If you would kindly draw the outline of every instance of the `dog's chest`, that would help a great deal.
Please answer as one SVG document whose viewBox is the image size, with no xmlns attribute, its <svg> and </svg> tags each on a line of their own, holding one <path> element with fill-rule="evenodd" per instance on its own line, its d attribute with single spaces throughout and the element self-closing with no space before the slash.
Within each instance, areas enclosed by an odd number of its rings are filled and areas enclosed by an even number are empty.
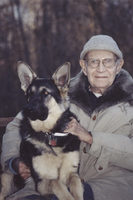
<svg viewBox="0 0 133 200">
<path fill-rule="evenodd" d="M 55 179 L 59 178 L 61 180 L 65 182 L 67 182 L 68 177 L 71 172 L 77 172 L 79 160 L 79 155 L 78 151 L 69 152 L 65 153 L 62 152 L 62 148 L 55 147 L 54 146 L 53 151 L 51 149 L 40 142 L 33 143 L 36 142 L 32 140 L 32 142 L 36 147 L 37 148 L 41 149 L 41 155 L 34 156 L 32 159 L 32 164 L 35 171 L 41 179 L 45 178 L 46 179 Z"/>
</svg>

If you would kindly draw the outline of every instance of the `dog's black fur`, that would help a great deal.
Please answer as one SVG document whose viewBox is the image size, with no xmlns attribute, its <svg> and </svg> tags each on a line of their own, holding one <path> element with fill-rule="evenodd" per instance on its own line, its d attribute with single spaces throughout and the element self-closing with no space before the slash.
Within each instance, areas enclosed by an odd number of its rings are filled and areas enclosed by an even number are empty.
<svg viewBox="0 0 133 200">
<path fill-rule="evenodd" d="M 54 74 L 51 79 L 39 78 L 36 75 L 31 69 L 31 68 L 24 63 L 20 62 L 18 65 L 18 74 L 21 82 L 21 86 L 25 93 L 28 101 L 24 108 L 22 112 L 23 116 L 23 119 L 20 126 L 20 132 L 22 140 L 20 147 L 20 157 L 31 170 L 31 174 L 35 182 L 36 189 L 40 194 L 44 196 L 50 194 L 55 194 L 59 200 L 83 200 L 83 192 L 82 185 L 79 178 L 77 174 L 79 157 L 78 153 L 80 144 L 78 137 L 73 135 L 69 133 L 64 134 L 63 132 L 66 126 L 71 120 L 74 115 L 69 109 L 69 103 L 68 92 L 70 76 L 70 64 L 66 63 L 57 70 Z"/>
</svg>

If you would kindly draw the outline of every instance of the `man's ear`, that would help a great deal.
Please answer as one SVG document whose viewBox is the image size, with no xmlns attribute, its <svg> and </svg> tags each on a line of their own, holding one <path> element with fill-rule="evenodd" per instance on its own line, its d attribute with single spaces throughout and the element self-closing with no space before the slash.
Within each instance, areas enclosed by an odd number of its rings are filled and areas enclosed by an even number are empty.
<svg viewBox="0 0 133 200">
<path fill-rule="evenodd" d="M 117 65 L 117 75 L 119 73 L 124 64 L 124 60 L 123 59 L 119 59 Z"/>
<path fill-rule="evenodd" d="M 30 84 L 31 84 L 32 80 L 36 78 L 37 76 L 28 65 L 23 62 L 19 61 L 17 64 L 17 68 L 18 76 L 20 80 L 21 84 L 21 88 L 25 93 L 27 89 Z"/>
<path fill-rule="evenodd" d="M 83 73 L 87 76 L 87 69 L 86 65 L 85 60 L 80 60 L 79 63 L 82 69 Z"/>
</svg>

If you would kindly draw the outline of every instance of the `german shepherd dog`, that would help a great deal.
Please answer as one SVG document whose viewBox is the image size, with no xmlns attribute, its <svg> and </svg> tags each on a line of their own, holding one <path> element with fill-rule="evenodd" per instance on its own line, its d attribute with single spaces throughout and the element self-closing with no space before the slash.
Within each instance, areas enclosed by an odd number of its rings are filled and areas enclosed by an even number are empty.
<svg viewBox="0 0 133 200">
<path fill-rule="evenodd" d="M 36 189 L 42 196 L 46 196 L 50 194 L 55 194 L 59 200 L 83 200 L 83 189 L 82 184 L 79 177 L 77 173 L 79 161 L 79 148 L 80 142 L 77 136 L 75 136 L 69 133 L 63 133 L 64 130 L 68 122 L 75 116 L 69 109 L 69 100 L 68 93 L 70 77 L 70 63 L 66 63 L 58 68 L 53 75 L 51 79 L 39 78 L 37 76 L 28 65 L 22 62 L 18 62 L 18 75 L 21 83 L 21 87 L 25 93 L 27 100 L 27 105 L 25 105 L 23 111 L 22 110 L 23 118 L 20 128 L 20 132 L 22 139 L 20 150 L 20 156 L 30 169 L 31 170 L 31 174 L 35 182 Z M 5 196 L 5 191 L 3 187 L 0 200 Z"/>
</svg>

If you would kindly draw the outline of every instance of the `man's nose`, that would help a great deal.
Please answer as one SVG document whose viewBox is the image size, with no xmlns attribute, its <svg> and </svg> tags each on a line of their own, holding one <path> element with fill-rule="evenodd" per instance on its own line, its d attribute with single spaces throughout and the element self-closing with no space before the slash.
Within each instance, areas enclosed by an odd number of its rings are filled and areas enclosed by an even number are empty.
<svg viewBox="0 0 133 200">
<path fill-rule="evenodd" d="M 105 70 L 105 68 L 103 64 L 102 59 L 99 63 L 98 68 L 97 66 L 97 71 L 102 72 L 106 71 Z"/>
</svg>

